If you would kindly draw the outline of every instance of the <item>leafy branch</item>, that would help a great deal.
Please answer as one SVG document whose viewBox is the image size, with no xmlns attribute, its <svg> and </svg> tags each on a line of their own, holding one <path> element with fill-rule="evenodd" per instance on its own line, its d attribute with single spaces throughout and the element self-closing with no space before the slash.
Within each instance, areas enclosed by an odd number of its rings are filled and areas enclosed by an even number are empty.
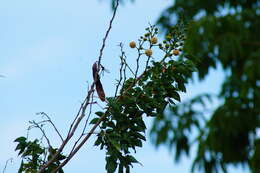
<svg viewBox="0 0 260 173">
<path fill-rule="evenodd" d="M 28 138 L 20 137 L 14 141 L 19 143 L 16 148 L 23 159 L 20 168 L 19 172 L 37 172 L 41 173 L 50 172 L 63 172 L 62 168 L 68 163 L 93 134 L 97 135 L 94 146 L 100 146 L 100 149 L 106 149 L 106 169 L 108 173 L 114 173 L 118 167 L 118 173 L 130 172 L 130 166 L 134 163 L 139 163 L 131 154 L 132 151 L 136 152 L 136 147 L 142 147 L 142 142 L 146 140 L 145 134 L 146 128 L 144 120 L 145 116 L 150 117 L 155 117 L 162 116 L 167 105 L 174 105 L 176 101 L 180 101 L 180 97 L 178 92 L 186 92 L 185 84 L 188 76 L 191 76 L 192 72 L 196 70 L 194 62 L 188 59 L 180 52 L 185 39 L 185 26 L 181 24 L 174 26 L 162 43 L 158 43 L 158 30 L 153 24 L 146 28 L 146 33 L 138 39 L 138 46 L 134 41 L 130 42 L 129 46 L 137 51 L 136 65 L 135 68 L 131 68 L 127 61 L 122 42 L 119 46 L 121 51 L 120 62 L 119 77 L 115 92 L 113 97 L 106 97 L 101 80 L 100 75 L 105 69 L 101 62 L 104 48 L 114 20 L 117 10 L 119 4 L 119 0 L 117 0 L 115 8 L 103 41 L 98 59 L 92 66 L 93 81 L 89 88 L 86 96 L 70 126 L 67 136 L 63 138 L 58 129 L 46 113 L 40 113 L 46 120 L 39 122 L 31 121 L 32 126 L 40 130 L 43 136 L 41 140 L 28 141 Z M 43 123 L 49 123 L 54 129 L 61 140 L 60 146 L 56 148 L 52 146 L 51 141 L 48 137 L 43 128 Z M 98 104 L 98 100 L 94 98 L 94 91 L 96 91 L 101 101 L 106 102 L 106 106 L 103 111 L 95 112 L 97 116 L 92 119 L 89 124 L 93 125 L 87 133 L 86 131 L 91 114 L 93 105 Z M 80 135 L 76 139 L 68 154 L 62 154 L 65 147 L 70 142 L 82 123 L 83 123 L 83 129 Z M 155 48 L 162 51 L 162 55 L 154 56 Z M 47 142 L 47 147 L 41 146 L 43 138 Z M 139 65 L 142 63 L 146 64 L 143 68 Z M 99 127 L 99 133 L 95 132 Z M 130 78 L 126 75 L 130 73 Z"/>
</svg>

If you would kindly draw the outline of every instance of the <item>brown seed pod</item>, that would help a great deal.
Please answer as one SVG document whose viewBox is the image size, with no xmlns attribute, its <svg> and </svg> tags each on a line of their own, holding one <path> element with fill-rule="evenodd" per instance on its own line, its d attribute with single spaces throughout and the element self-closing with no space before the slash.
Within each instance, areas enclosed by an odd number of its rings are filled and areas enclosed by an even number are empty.
<svg viewBox="0 0 260 173">
<path fill-rule="evenodd" d="M 105 101 L 105 95 L 103 87 L 99 79 L 98 81 L 97 79 L 96 84 L 96 90 L 99 97 L 101 101 Z"/>
<path fill-rule="evenodd" d="M 97 62 L 95 62 L 92 67 L 93 80 L 94 80 L 97 93 L 101 101 L 105 101 L 105 94 L 102 84 L 100 80 L 100 77 L 98 73 L 98 66 Z"/>
<path fill-rule="evenodd" d="M 97 67 L 98 69 L 97 64 L 97 62 L 95 62 L 92 66 L 92 71 L 93 79 L 95 82 L 95 78 L 99 76 L 98 74 Z"/>
</svg>

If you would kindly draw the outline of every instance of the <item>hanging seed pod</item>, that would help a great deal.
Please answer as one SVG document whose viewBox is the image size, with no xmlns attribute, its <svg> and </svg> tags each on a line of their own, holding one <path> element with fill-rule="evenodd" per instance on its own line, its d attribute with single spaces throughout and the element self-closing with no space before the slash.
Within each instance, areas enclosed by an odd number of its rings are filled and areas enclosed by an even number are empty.
<svg viewBox="0 0 260 173">
<path fill-rule="evenodd" d="M 97 80 L 96 83 L 96 90 L 101 101 L 105 101 L 105 95 L 102 84 L 101 84 L 100 80 Z"/>
<path fill-rule="evenodd" d="M 98 67 L 97 62 L 95 62 L 92 67 L 93 80 L 95 81 L 95 85 L 97 93 L 101 101 L 105 101 L 105 95 L 104 90 L 102 84 L 100 80 L 100 77 L 98 73 Z"/>
</svg>

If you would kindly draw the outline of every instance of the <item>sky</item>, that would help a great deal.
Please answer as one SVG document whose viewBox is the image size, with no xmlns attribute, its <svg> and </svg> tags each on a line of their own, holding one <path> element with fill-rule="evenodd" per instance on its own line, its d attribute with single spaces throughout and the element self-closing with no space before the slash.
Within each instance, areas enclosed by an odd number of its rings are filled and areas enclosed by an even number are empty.
<svg viewBox="0 0 260 173">
<path fill-rule="evenodd" d="M 35 114 L 39 112 L 47 112 L 63 134 L 66 134 L 69 125 L 77 111 L 86 93 L 88 85 L 92 81 L 91 74 L 91 66 L 97 59 L 102 40 L 112 14 L 109 2 L 97 0 L 88 1 L 78 0 L 71 1 L 65 0 L 37 0 L 2 0 L 0 6 L 0 74 L 4 76 L 0 81 L 0 136 L 1 140 L 0 147 L 0 172 L 4 168 L 6 160 L 13 157 L 13 162 L 7 166 L 6 173 L 12 173 L 17 172 L 20 161 L 14 149 L 16 144 L 12 141 L 17 137 L 26 135 L 29 120 L 38 120 L 41 118 Z M 142 0 L 130 5 L 130 3 L 120 6 L 111 32 L 109 36 L 102 63 L 111 73 L 105 73 L 101 80 L 108 96 L 113 94 L 119 61 L 118 56 L 120 52 L 117 45 L 121 42 L 125 44 L 125 49 L 129 56 L 130 63 L 134 63 L 133 53 L 127 46 L 130 41 L 135 40 L 142 34 L 149 23 L 155 23 L 161 11 L 167 7 L 171 2 L 170 0 L 159 1 L 153 0 Z M 141 162 L 143 166 L 135 165 L 132 171 L 134 173 L 148 172 L 152 173 L 163 172 L 189 173 L 191 163 L 191 159 L 182 159 L 178 165 L 173 162 L 173 153 L 169 153 L 166 148 L 160 147 L 156 149 L 149 141 L 149 136 L 147 135 L 148 140 L 141 149 L 137 150 L 136 158 Z M 93 146 L 93 137 L 80 151 L 64 169 L 66 173 L 79 172 L 105 172 L 104 163 L 105 152 Z M 223 74 L 220 69 L 210 72 L 210 76 L 201 85 L 196 81 L 188 86 L 188 92 L 181 95 L 185 99 L 203 92 L 218 93 L 223 78 Z M 57 136 L 50 133 L 55 145 L 59 143 Z M 33 131 L 29 133 L 31 138 L 38 137 L 39 133 Z M 152 119 L 146 119 L 148 128 Z M 238 172 L 236 169 L 230 168 L 231 172 Z M 52 132 L 49 127 L 46 132 Z"/>
</svg>

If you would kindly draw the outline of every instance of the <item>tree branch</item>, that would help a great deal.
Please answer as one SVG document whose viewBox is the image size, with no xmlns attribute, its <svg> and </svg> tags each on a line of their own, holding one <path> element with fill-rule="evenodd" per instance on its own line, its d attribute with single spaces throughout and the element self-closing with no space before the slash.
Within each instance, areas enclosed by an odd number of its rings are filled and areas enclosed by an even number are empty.
<svg viewBox="0 0 260 173">
<path fill-rule="evenodd" d="M 49 122 L 53 127 L 56 132 L 60 138 L 63 143 L 64 140 L 62 136 L 54 124 L 49 116 L 44 112 L 41 112 L 39 113 L 47 118 L 47 122 Z"/>
<path fill-rule="evenodd" d="M 98 73 L 97 72 L 94 79 L 94 80 L 89 91 L 77 114 L 70 127 L 68 134 L 66 138 L 61 145 L 57 151 L 54 155 L 46 164 L 42 166 L 39 172 L 39 173 L 43 173 L 46 168 L 55 161 L 57 157 L 62 151 L 71 138 L 74 134 L 80 123 L 83 118 L 84 118 L 86 109 L 90 102 L 91 95 L 92 95 L 95 90 L 94 89 Z M 104 47 L 105 49 L 105 44 L 109 34 L 112 27 L 113 22 L 116 15 L 117 10 L 119 5 L 119 0 L 117 0 L 116 3 L 116 4 L 112 17 L 109 23 L 109 26 L 103 39 L 102 45 L 100 51 L 100 53 L 98 59 L 98 72 L 100 71 L 101 64 L 101 60 L 103 55 Z M 62 168 L 74 155 L 82 146 L 87 140 L 91 135 L 103 119 L 102 116 L 99 120 L 99 123 L 95 124 L 92 128 L 92 129 L 79 145 L 80 146 L 77 146 L 67 159 L 63 162 L 59 166 L 54 172 L 55 172 Z"/>
</svg>

